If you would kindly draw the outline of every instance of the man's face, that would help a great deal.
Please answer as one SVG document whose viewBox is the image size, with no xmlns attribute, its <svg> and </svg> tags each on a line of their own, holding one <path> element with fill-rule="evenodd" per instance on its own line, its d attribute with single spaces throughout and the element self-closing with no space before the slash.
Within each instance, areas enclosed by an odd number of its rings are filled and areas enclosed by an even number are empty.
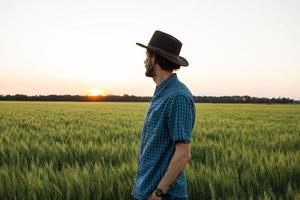
<svg viewBox="0 0 300 200">
<path fill-rule="evenodd" d="M 154 59 L 153 55 L 152 57 L 150 57 L 148 52 L 146 52 L 146 58 L 144 62 L 146 70 L 145 75 L 148 77 L 153 77 L 155 76 L 154 65 Z"/>
</svg>

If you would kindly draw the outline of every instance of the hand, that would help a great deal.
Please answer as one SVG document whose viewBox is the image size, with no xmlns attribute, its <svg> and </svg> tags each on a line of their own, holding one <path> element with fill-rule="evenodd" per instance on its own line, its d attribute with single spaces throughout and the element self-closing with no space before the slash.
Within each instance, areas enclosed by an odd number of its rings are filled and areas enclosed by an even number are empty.
<svg viewBox="0 0 300 200">
<path fill-rule="evenodd" d="M 162 198 L 157 196 L 156 197 L 155 191 L 154 191 L 151 196 L 149 196 L 147 200 L 162 200 Z"/>
</svg>

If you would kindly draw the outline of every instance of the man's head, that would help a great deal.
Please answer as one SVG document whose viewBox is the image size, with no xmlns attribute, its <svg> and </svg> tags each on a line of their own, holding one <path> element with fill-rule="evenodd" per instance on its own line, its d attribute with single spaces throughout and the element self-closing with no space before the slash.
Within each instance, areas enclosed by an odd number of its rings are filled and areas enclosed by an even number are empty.
<svg viewBox="0 0 300 200">
<path fill-rule="evenodd" d="M 157 54 L 156 54 L 148 49 L 146 52 L 146 58 L 144 62 L 146 70 L 145 75 L 148 77 L 155 77 L 159 72 L 163 71 L 171 73 L 175 70 L 181 69 L 180 68 L 181 66 L 172 62 Z"/>
</svg>

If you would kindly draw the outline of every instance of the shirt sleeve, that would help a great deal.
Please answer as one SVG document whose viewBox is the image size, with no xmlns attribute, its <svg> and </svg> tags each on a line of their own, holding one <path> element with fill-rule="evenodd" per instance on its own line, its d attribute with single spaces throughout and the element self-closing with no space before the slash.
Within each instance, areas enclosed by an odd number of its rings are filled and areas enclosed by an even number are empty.
<svg viewBox="0 0 300 200">
<path fill-rule="evenodd" d="M 173 141 L 173 142 L 180 141 L 191 142 L 192 134 L 192 130 L 194 125 L 195 117 L 195 108 L 193 100 L 186 97 L 182 95 L 179 95 L 174 97 L 171 101 L 170 107 L 168 115 L 168 124 L 169 132 L 170 136 Z"/>
</svg>

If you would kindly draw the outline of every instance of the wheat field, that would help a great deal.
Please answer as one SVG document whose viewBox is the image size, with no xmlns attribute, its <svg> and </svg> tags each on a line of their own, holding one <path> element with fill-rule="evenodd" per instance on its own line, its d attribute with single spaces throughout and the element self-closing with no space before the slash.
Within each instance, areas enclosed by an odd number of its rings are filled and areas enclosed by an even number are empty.
<svg viewBox="0 0 300 200">
<path fill-rule="evenodd" d="M 137 170 L 137 161 L 139 142 L 139 136 L 142 129 L 144 119 L 149 103 L 112 103 L 104 102 L 92 103 L 50 102 L 0 102 L 0 199 L 7 200 L 25 199 L 29 200 L 54 199 L 52 200 L 130 199 L 135 174 Z M 185 170 L 187 178 L 189 199 L 195 200 L 202 199 L 300 199 L 300 105 L 217 104 L 200 104 L 196 103 L 196 118 L 192 140 L 192 158 Z"/>
</svg>

